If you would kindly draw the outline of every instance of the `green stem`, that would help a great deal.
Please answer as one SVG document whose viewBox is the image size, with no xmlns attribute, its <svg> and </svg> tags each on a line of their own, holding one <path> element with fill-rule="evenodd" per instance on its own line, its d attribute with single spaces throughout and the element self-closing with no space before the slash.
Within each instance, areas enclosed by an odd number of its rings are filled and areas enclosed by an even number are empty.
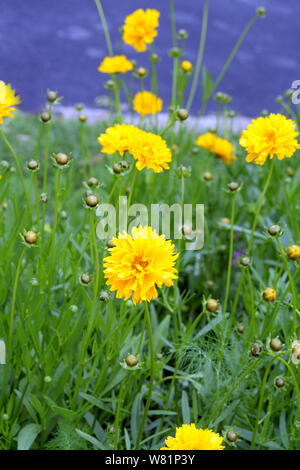
<svg viewBox="0 0 300 470">
<path fill-rule="evenodd" d="M 99 284 L 100 268 L 99 257 L 98 253 L 96 237 L 96 233 L 94 223 L 94 213 L 93 209 L 90 209 L 90 232 L 92 237 L 92 241 L 94 248 L 96 264 L 96 280 L 94 284 L 94 300 L 95 302 L 97 296 Z"/>
<path fill-rule="evenodd" d="M 231 226 L 230 237 L 230 245 L 228 262 L 226 287 L 224 304 L 223 309 L 223 322 L 225 322 L 225 318 L 227 307 L 229 294 L 231 277 L 232 264 L 233 250 L 233 243 L 234 231 L 233 227 L 234 227 L 235 205 L 236 195 L 235 193 L 231 196 L 233 197 L 232 202 Z"/>
<path fill-rule="evenodd" d="M 175 13 L 174 2 L 173 0 L 169 0 L 170 10 L 171 19 L 172 35 L 172 39 L 173 47 L 177 47 L 177 39 L 176 26 Z"/>
<path fill-rule="evenodd" d="M 150 315 L 148 306 L 147 301 L 144 302 L 145 308 L 145 312 L 147 323 L 149 336 L 150 354 L 150 362 L 151 366 L 150 373 L 150 380 L 149 384 L 148 395 L 142 419 L 138 432 L 137 440 L 136 445 L 136 450 L 139 450 L 142 435 L 150 406 L 153 388 L 154 376 L 154 348 L 152 331 Z"/>
<path fill-rule="evenodd" d="M 194 99 L 198 83 L 200 71 L 203 59 L 205 45 L 207 32 L 208 13 L 208 9 L 210 0 L 205 0 L 203 12 L 202 24 L 200 40 L 197 58 L 192 84 L 189 96 L 187 103 L 187 107 L 188 111 L 190 110 Z"/>
<path fill-rule="evenodd" d="M 277 244 L 284 262 L 288 275 L 290 283 L 290 287 L 292 292 L 293 300 L 293 332 L 296 332 L 296 327 L 297 311 L 296 313 L 297 307 L 297 296 L 293 279 L 289 266 L 288 262 L 278 237 L 277 238 Z"/>
<path fill-rule="evenodd" d="M 112 45 L 110 37 L 109 31 L 104 13 L 101 2 L 100 0 L 94 0 L 99 14 L 101 20 L 104 33 L 107 47 L 109 55 L 112 56 L 113 56 L 113 52 Z"/>
</svg>

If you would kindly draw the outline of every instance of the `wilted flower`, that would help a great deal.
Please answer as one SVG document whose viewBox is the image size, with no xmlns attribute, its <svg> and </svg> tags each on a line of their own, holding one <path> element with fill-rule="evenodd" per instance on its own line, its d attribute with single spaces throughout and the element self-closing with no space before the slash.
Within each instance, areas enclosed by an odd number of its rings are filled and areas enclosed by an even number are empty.
<svg viewBox="0 0 300 470">
<path fill-rule="evenodd" d="M 165 447 L 163 447 L 159 450 L 222 450 L 226 447 L 222 446 L 223 441 L 223 437 L 219 435 L 219 434 L 207 429 L 197 429 L 194 423 L 189 425 L 184 423 L 181 427 L 177 427 L 175 437 L 168 436 L 165 442 Z"/>
</svg>

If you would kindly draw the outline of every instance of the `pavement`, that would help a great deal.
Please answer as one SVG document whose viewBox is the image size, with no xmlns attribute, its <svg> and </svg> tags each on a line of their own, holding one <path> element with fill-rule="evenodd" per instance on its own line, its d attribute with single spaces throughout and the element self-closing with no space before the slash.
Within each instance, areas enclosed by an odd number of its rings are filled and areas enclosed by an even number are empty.
<svg viewBox="0 0 300 470">
<path fill-rule="evenodd" d="M 106 93 L 103 87 L 105 77 L 96 70 L 106 53 L 106 46 L 100 20 L 93 0 L 52 0 L 47 2 L 38 0 L 2 0 L 0 20 L 0 79 L 11 83 L 22 96 L 21 109 L 27 111 L 40 111 L 43 105 L 47 88 L 57 90 L 63 98 L 63 105 L 67 107 L 83 101 L 90 108 L 95 107 L 95 98 Z M 266 18 L 257 21 L 247 37 L 219 89 L 234 96 L 230 106 L 240 114 L 247 116 L 257 116 L 263 108 L 275 112 L 279 107 L 273 102 L 277 95 L 289 88 L 294 80 L 300 79 L 300 0 L 211 0 L 206 50 L 204 64 L 216 78 L 241 31 L 253 15 L 256 8 L 262 4 L 267 10 Z M 161 58 L 158 64 L 159 94 L 165 102 L 165 112 L 171 95 L 172 60 L 168 55 L 168 50 L 172 47 L 169 5 L 168 0 L 128 0 L 124 2 L 117 0 L 102 0 L 115 51 L 119 41 L 118 28 L 123 24 L 125 16 L 138 8 L 156 8 L 161 12 L 159 34 L 154 43 L 155 50 Z M 177 29 L 184 28 L 190 33 L 186 46 L 188 59 L 195 63 L 201 28 L 203 0 L 175 0 Z M 137 59 L 140 64 L 148 64 L 149 52 L 137 54 L 131 47 L 124 45 L 123 52 L 130 58 Z M 201 93 L 197 93 L 193 110 L 195 114 L 201 105 Z M 215 103 L 210 103 L 208 112 L 215 111 Z"/>
</svg>

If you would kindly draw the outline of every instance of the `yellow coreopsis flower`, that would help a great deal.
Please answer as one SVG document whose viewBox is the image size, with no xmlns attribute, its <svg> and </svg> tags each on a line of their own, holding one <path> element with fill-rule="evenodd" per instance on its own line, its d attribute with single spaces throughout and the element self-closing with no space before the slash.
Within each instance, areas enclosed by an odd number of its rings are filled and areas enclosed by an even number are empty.
<svg viewBox="0 0 300 470">
<path fill-rule="evenodd" d="M 136 161 L 136 166 L 138 170 L 142 170 L 144 168 L 151 169 L 156 173 L 160 173 L 165 169 L 169 169 L 169 164 L 172 159 L 172 154 L 165 141 L 161 136 L 142 130 L 132 125 L 121 124 L 116 124 L 116 125 L 107 129 L 105 133 L 99 136 L 98 141 L 102 146 L 101 152 L 111 155 L 118 151 L 122 157 L 125 151 L 127 151 L 133 156 Z"/>
<path fill-rule="evenodd" d="M 295 130 L 296 125 L 293 120 L 287 119 L 284 115 L 278 114 L 270 114 L 269 116 L 256 119 L 251 122 L 246 130 L 244 130 L 239 142 L 242 147 L 244 147 L 248 154 L 245 161 L 249 162 L 254 161 L 256 164 L 263 165 L 269 156 L 272 160 L 275 154 L 280 161 L 284 158 L 290 158 L 300 146 L 296 138 L 300 134 Z"/>
<path fill-rule="evenodd" d="M 207 133 L 203 135 L 200 135 L 195 143 L 196 145 L 201 147 L 207 150 L 211 150 L 217 138 L 215 134 L 211 133 Z"/>
<path fill-rule="evenodd" d="M 5 82 L 4 81 L 0 81 L 0 124 L 4 123 L 3 122 L 3 118 L 6 117 L 13 117 L 13 111 L 16 111 L 15 110 L 14 106 L 20 104 L 20 100 L 19 96 L 16 95 L 14 90 L 12 89 L 10 84 L 5 84 Z"/>
<path fill-rule="evenodd" d="M 231 165 L 237 158 L 234 154 L 234 148 L 232 144 L 228 140 L 217 137 L 211 151 L 216 154 L 216 156 L 224 161 L 227 165 Z"/>
<path fill-rule="evenodd" d="M 103 73 L 113 74 L 116 73 L 126 73 L 134 68 L 132 62 L 127 59 L 125 55 L 121 55 L 119 56 L 110 57 L 108 56 L 104 58 L 104 59 L 98 68 L 99 71 Z"/>
<path fill-rule="evenodd" d="M 143 116 L 151 114 L 155 114 L 159 113 L 162 109 L 163 103 L 161 99 L 152 93 L 148 91 L 141 91 L 143 92 L 138 92 L 135 96 L 133 100 L 133 109 L 138 113 Z"/>
<path fill-rule="evenodd" d="M 222 446 L 223 438 L 219 434 L 207 429 L 197 429 L 195 424 L 184 424 L 180 427 L 177 427 L 175 437 L 169 436 L 165 441 L 165 446 L 167 447 L 163 447 L 159 450 L 222 450 L 226 447 Z"/>
<path fill-rule="evenodd" d="M 196 142 L 196 145 L 204 148 L 209 151 L 216 154 L 216 156 L 224 161 L 228 165 L 232 164 L 237 158 L 234 154 L 234 148 L 232 144 L 228 141 L 219 137 L 212 133 L 209 133 L 199 136 Z"/>
<path fill-rule="evenodd" d="M 132 236 L 127 233 L 119 234 L 117 238 L 112 239 L 114 247 L 109 249 L 110 254 L 104 260 L 104 274 L 111 291 L 116 291 L 116 297 L 127 299 L 133 294 L 132 300 L 135 304 L 144 301 L 150 301 L 158 296 L 156 287 L 160 288 L 164 285 L 168 286 L 172 286 L 173 280 L 177 278 L 175 265 L 178 255 L 174 251 L 175 246 L 170 241 L 166 240 L 164 235 L 160 235 L 149 227 L 140 227 L 133 227 Z"/>
<path fill-rule="evenodd" d="M 136 51 L 140 52 L 144 52 L 147 48 L 147 44 L 151 44 L 157 35 L 156 29 L 159 25 L 159 18 L 160 14 L 157 10 L 153 9 L 149 9 L 145 10 L 139 9 L 126 17 L 125 22 L 123 29 L 123 41 L 127 44 L 131 45 Z"/>
<path fill-rule="evenodd" d="M 185 60 L 181 62 L 181 67 L 183 71 L 187 73 L 191 71 L 193 67 L 192 63 L 189 61 Z"/>
</svg>

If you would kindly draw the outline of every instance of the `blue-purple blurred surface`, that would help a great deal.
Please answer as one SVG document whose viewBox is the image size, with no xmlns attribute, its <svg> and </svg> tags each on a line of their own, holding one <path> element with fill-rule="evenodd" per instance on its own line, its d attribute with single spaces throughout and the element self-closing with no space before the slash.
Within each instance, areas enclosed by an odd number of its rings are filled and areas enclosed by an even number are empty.
<svg viewBox="0 0 300 470">
<path fill-rule="evenodd" d="M 22 110 L 37 110 L 41 108 L 47 88 L 58 90 L 63 97 L 63 105 L 69 105 L 80 102 L 93 107 L 95 97 L 106 93 L 102 86 L 106 78 L 96 70 L 106 52 L 105 40 L 99 17 L 93 0 L 1 0 L 0 17 L 0 79 L 11 83 L 22 96 Z M 216 77 L 244 26 L 254 14 L 256 7 L 262 4 L 267 8 L 267 18 L 257 21 L 243 44 L 229 71 L 218 89 L 230 93 L 234 98 L 231 106 L 246 115 L 256 115 L 264 108 L 275 109 L 274 100 L 276 96 L 291 85 L 292 81 L 300 78 L 300 0 L 210 0 L 209 24 L 204 64 Z M 172 64 L 167 52 L 172 47 L 170 17 L 168 0 L 102 0 L 115 50 L 119 41 L 118 29 L 123 23 L 125 16 L 138 8 L 156 8 L 161 12 L 159 34 L 154 43 L 155 50 L 161 57 L 158 67 L 159 93 L 166 103 L 170 100 Z M 177 30 L 184 27 L 189 33 L 186 47 L 188 59 L 195 63 L 201 28 L 203 0 L 175 0 Z M 137 54 L 130 46 L 124 46 L 123 51 L 131 58 L 136 58 L 142 64 L 147 64 L 148 53 Z M 200 92 L 196 97 L 194 111 L 200 108 L 201 98 Z"/>
</svg>

